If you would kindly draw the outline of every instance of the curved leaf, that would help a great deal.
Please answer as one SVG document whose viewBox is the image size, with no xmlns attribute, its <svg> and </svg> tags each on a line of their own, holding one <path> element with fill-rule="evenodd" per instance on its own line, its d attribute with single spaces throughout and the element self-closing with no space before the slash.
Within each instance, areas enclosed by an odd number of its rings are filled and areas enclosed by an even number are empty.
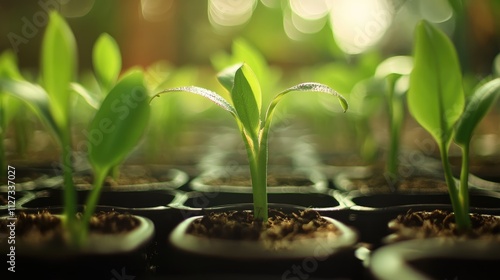
<svg viewBox="0 0 500 280">
<path fill-rule="evenodd" d="M 97 109 L 99 108 L 99 101 L 94 97 L 92 93 L 91 93 L 84 87 L 81 84 L 77 83 L 71 83 L 70 86 L 71 90 L 76 93 L 80 95 L 92 108 Z"/>
<path fill-rule="evenodd" d="M 44 124 L 48 126 L 49 130 L 54 133 L 55 138 L 58 140 L 60 139 L 59 129 L 51 113 L 48 94 L 41 86 L 25 81 L 15 80 L 5 78 L 0 80 L 0 90 L 9 94 L 16 98 L 25 102 L 27 106 L 31 108 L 37 116 L 41 119 Z"/>
<path fill-rule="evenodd" d="M 59 15 L 56 11 L 52 11 L 49 15 L 49 21 L 44 35 L 42 47 L 42 60 L 41 64 L 43 85 L 50 98 L 51 110 L 55 120 L 60 127 L 66 127 L 69 120 L 70 96 L 69 84 L 74 79 L 76 68 L 76 42 L 73 34 L 63 17 Z"/>
<path fill-rule="evenodd" d="M 99 109 L 90 124 L 89 130 L 84 133 L 87 137 L 89 150 L 89 161 L 95 170 L 99 170 L 108 169 L 121 163 L 137 144 L 141 138 L 148 122 L 150 113 L 149 100 L 149 96 L 146 88 L 144 84 L 144 77 L 142 71 L 133 71 L 124 76 L 113 88 L 103 101 Z"/>
<path fill-rule="evenodd" d="M 223 109 L 231 113 L 234 117 L 239 118 L 235 108 L 230 104 L 222 97 L 218 94 L 214 92 L 204 88 L 192 86 L 186 86 L 184 87 L 180 87 L 169 89 L 164 90 L 158 93 L 150 99 L 158 97 L 162 94 L 172 92 L 187 92 L 202 96 L 208 99 Z"/>
<path fill-rule="evenodd" d="M 406 75 L 410 74 L 412 70 L 413 66 L 413 58 L 410 56 L 394 56 L 388 58 L 380 63 L 377 68 L 375 73 L 375 77 L 380 78 L 386 77 L 391 74 Z"/>
<path fill-rule="evenodd" d="M 320 92 L 330 94 L 337 98 L 344 112 L 346 112 L 349 106 L 347 100 L 343 96 L 333 89 L 323 84 L 311 82 L 306 83 L 302 83 L 289 88 L 276 95 L 269 106 L 266 114 L 265 129 L 269 127 L 272 116 L 276 107 L 279 102 L 287 93 L 295 91 L 304 92 Z"/>
<path fill-rule="evenodd" d="M 454 124 L 459 118 L 462 113 L 464 105 L 464 97 L 461 74 L 459 63 L 455 49 L 449 38 L 441 31 L 423 19 L 416 27 L 416 34 L 414 56 L 414 67 L 410 76 L 410 85 L 408 95 L 408 104 L 410 112 L 417 121 L 435 138 L 438 143 L 449 143 L 451 139 Z"/>
<path fill-rule="evenodd" d="M 93 50 L 92 56 L 94 69 L 97 79 L 103 88 L 106 93 L 115 84 L 121 70 L 122 64 L 121 55 L 119 47 L 117 43 L 113 37 L 106 33 L 102 33 L 99 37 L 94 45 Z"/>
<path fill-rule="evenodd" d="M 456 128 L 455 142 L 459 145 L 463 146 L 465 145 L 469 145 L 474 130 L 496 101 L 500 94 L 500 77 L 488 82 L 480 87 L 475 91 L 466 107 L 462 116 L 458 122 Z"/>
</svg>

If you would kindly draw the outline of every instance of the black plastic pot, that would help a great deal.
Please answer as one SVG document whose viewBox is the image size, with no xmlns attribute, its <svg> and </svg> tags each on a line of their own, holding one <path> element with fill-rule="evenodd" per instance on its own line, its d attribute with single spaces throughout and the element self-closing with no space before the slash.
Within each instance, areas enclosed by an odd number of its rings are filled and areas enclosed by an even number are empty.
<svg viewBox="0 0 500 280">
<path fill-rule="evenodd" d="M 499 239 L 484 238 L 470 239 L 465 237 L 461 238 L 441 237 L 396 241 L 385 245 L 375 250 L 370 257 L 369 266 L 370 275 L 375 279 L 383 280 L 396 279 L 495 279 L 497 274 L 497 269 L 500 262 L 500 246 Z"/>
<path fill-rule="evenodd" d="M 149 219 L 141 216 L 133 215 L 139 222 L 139 226 L 132 231 L 112 234 L 91 232 L 89 236 L 88 243 L 81 248 L 74 248 L 59 243 L 34 241 L 26 241 L 17 237 L 15 244 L 9 244 L 6 236 L 0 237 L 1 259 L 3 264 L 8 264 L 0 273 L 3 279 L 28 279 L 34 276 L 43 279 L 111 279 L 120 275 L 132 275 L 140 278 L 148 273 L 149 265 L 147 256 L 155 233 L 154 223 Z M 50 213 L 56 216 L 61 213 L 61 209 L 53 209 Z M 9 219 L 10 216 L 5 216 L 1 219 Z M 15 232 L 15 227 L 9 230 Z"/>
<path fill-rule="evenodd" d="M 329 245 L 326 241 L 303 246 L 304 251 L 274 252 L 265 252 L 258 243 L 253 244 L 246 241 L 234 241 L 200 240 L 195 237 L 186 237 L 184 232 L 190 221 L 200 216 L 193 216 L 183 221 L 173 232 L 168 243 L 171 249 L 170 254 L 165 255 L 163 266 L 158 270 L 158 275 L 176 275 L 183 279 L 195 275 L 243 275 L 256 277 L 265 276 L 271 279 L 294 279 L 298 277 L 306 277 L 312 279 L 316 277 L 346 277 L 350 279 L 361 279 L 363 269 L 359 259 L 354 254 L 356 247 L 356 231 L 334 220 L 340 226 L 350 233 L 345 236 L 343 245 L 339 247 L 334 244 L 328 249 Z M 216 208 L 209 211 L 252 210 L 252 204 L 242 204 Z M 306 208 L 304 207 L 271 203 L 268 207 L 288 212 Z"/>
</svg>

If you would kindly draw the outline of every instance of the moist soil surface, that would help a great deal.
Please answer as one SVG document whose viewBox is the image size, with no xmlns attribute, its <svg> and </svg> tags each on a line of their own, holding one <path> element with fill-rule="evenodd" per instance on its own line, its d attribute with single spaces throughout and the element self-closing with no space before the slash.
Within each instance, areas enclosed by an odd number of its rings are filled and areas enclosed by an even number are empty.
<svg viewBox="0 0 500 280">
<path fill-rule="evenodd" d="M 36 213 L 29 213 L 21 212 L 16 216 L 17 218 L 15 222 L 16 240 L 31 242 L 35 242 L 45 240 L 57 243 L 64 243 L 64 235 L 61 217 L 52 214 L 46 210 Z M 90 221 L 90 232 L 111 234 L 129 231 L 135 229 L 139 224 L 139 220 L 127 213 L 121 213 L 114 211 L 101 211 L 94 214 Z M 8 226 L 12 220 L 4 219 L 0 221 L 0 233 L 7 233 L 9 230 Z M 78 217 L 82 216 L 79 212 Z"/>
<path fill-rule="evenodd" d="M 419 239 L 435 237 L 450 237 L 460 239 L 488 239 L 500 241 L 500 218 L 490 215 L 483 215 L 475 213 L 470 214 L 472 229 L 468 231 L 459 231 L 456 225 L 454 213 L 444 210 L 422 211 L 410 211 L 400 215 L 389 223 L 389 228 L 394 232 L 387 241 L 396 241 L 412 239 Z"/>
<path fill-rule="evenodd" d="M 260 241 L 272 243 L 291 241 L 299 239 L 314 238 L 320 238 L 336 236 L 341 234 L 340 230 L 333 224 L 323 218 L 317 211 L 308 209 L 301 211 L 295 211 L 291 213 L 286 213 L 276 209 L 269 209 L 269 217 L 267 221 L 263 222 L 255 219 L 252 211 L 236 211 L 212 212 L 194 221 L 190 226 L 187 231 L 191 234 L 203 237 L 224 239 L 229 240 L 237 240 Z"/>
</svg>

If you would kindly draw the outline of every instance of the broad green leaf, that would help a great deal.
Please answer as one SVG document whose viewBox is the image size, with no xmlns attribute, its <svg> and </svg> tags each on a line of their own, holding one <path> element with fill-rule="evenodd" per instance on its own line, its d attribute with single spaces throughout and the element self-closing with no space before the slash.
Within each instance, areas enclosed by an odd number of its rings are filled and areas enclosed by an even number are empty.
<svg viewBox="0 0 500 280">
<path fill-rule="evenodd" d="M 323 84 L 316 83 L 312 82 L 302 83 L 295 86 L 289 88 L 276 95 L 269 106 L 266 115 L 266 122 L 265 127 L 269 127 L 275 109 L 280 100 L 288 93 L 296 91 L 301 92 L 317 92 L 331 94 L 337 98 L 344 112 L 346 112 L 349 106 L 347 100 L 340 94 L 336 91 L 330 87 Z"/>
<path fill-rule="evenodd" d="M 113 37 L 106 33 L 104 33 L 99 36 L 93 48 L 92 56 L 94 69 L 97 79 L 103 88 L 107 92 L 115 84 L 121 70 L 122 64 L 121 55 L 119 47 L 117 43 Z"/>
<path fill-rule="evenodd" d="M 410 85 L 408 95 L 408 103 L 409 109 L 414 118 L 435 138 L 438 143 L 449 143 L 451 139 L 454 125 L 462 113 L 464 105 L 464 94 L 462 86 L 462 78 L 459 63 L 455 49 L 449 38 L 441 31 L 429 23 L 424 20 L 417 25 L 414 49 L 414 67 L 410 76 Z"/>
<path fill-rule="evenodd" d="M 238 114 L 240 120 L 249 134 L 255 139 L 260 128 L 260 119 L 261 95 L 260 86 L 256 77 L 248 65 L 243 64 L 236 72 L 233 89 L 232 88 L 231 95 L 233 104 Z"/>
<path fill-rule="evenodd" d="M 459 145 L 463 146 L 465 145 L 469 145 L 474 130 L 482 119 L 486 115 L 498 98 L 500 94 L 500 78 L 497 78 L 483 85 L 476 90 L 467 105 L 462 116 L 458 122 L 456 128 L 455 142 Z"/>
<path fill-rule="evenodd" d="M 51 111 L 58 125 L 62 127 L 67 125 L 69 114 L 70 82 L 75 78 L 76 64 L 76 44 L 74 36 L 71 30 L 64 19 L 55 10 L 49 13 L 49 21 L 44 36 L 42 46 L 42 53 L 41 70 L 43 85 L 50 98 Z"/>
<path fill-rule="evenodd" d="M 26 103 L 26 105 L 32 109 L 35 114 L 43 121 L 54 134 L 56 139 L 59 139 L 59 129 L 50 111 L 49 98 L 47 92 L 41 87 L 26 81 L 15 80 L 4 78 L 6 79 L 0 79 L 0 91 L 5 92 Z"/>
<path fill-rule="evenodd" d="M 86 133 L 89 143 L 89 161 L 95 170 L 109 169 L 120 164 L 139 142 L 148 123 L 150 112 L 148 92 L 144 84 L 144 77 L 142 71 L 133 71 L 124 76 L 111 90 L 102 103 L 99 109 L 90 124 L 89 129 Z"/>
</svg>

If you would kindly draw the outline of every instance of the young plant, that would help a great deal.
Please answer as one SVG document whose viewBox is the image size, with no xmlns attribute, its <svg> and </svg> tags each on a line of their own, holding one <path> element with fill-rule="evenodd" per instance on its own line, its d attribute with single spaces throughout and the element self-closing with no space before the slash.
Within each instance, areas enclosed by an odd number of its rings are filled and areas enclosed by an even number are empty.
<svg viewBox="0 0 500 280">
<path fill-rule="evenodd" d="M 471 225 L 469 213 L 468 172 L 469 162 L 469 145 L 475 128 L 490 108 L 500 93 L 500 79 L 494 79 L 478 87 L 465 106 L 465 99 L 460 68 L 455 48 L 449 38 L 443 32 L 423 19 L 416 27 L 414 50 L 414 67 L 410 76 L 410 86 L 408 94 L 408 106 L 413 117 L 428 131 L 438 144 L 446 181 L 458 229 L 464 231 L 470 229 Z M 448 150 L 453 139 L 461 149 L 462 157 L 462 164 L 459 183 L 453 176 L 448 156 Z"/>
<path fill-rule="evenodd" d="M 49 17 L 49 21 L 43 42 L 41 69 L 42 85 L 35 84 L 22 80 L 4 78 L 0 80 L 0 89 L 25 102 L 44 122 L 60 146 L 61 150 L 61 164 L 64 178 L 63 215 L 63 226 L 68 234 L 69 245 L 79 247 L 85 243 L 88 231 L 88 223 L 95 209 L 105 176 L 120 163 L 136 144 L 145 128 L 149 118 L 149 98 L 144 84 L 142 71 L 134 70 L 123 76 L 119 82 L 115 84 L 102 102 L 94 105 L 99 107 L 88 131 L 87 155 L 94 173 L 94 186 L 86 202 L 83 218 L 78 218 L 77 214 L 78 208 L 76 191 L 73 181 L 74 170 L 73 161 L 73 148 L 71 126 L 70 121 L 71 117 L 70 94 L 76 92 L 83 95 L 85 99 L 92 100 L 87 91 L 80 89 L 75 91 L 75 83 L 71 81 L 75 75 L 76 65 L 76 50 L 75 39 L 65 20 L 54 10 Z"/>
<path fill-rule="evenodd" d="M 21 106 L 20 101 L 14 98 L 4 91 L 0 90 L 0 166 L 1 170 L 7 170 L 6 150 L 4 140 L 6 138 L 7 128 L 10 123 L 15 118 L 19 116 L 20 106 Z M 13 52 L 9 50 L 10 51 L 4 51 L 0 56 L 0 78 L 5 78 L 22 80 L 22 77 L 17 66 L 17 62 Z M 6 178 L 6 174 L 1 174 L 0 177 L 3 183 Z M 16 143 L 17 146 L 23 143 Z M 18 125 L 22 125 L 19 122 Z"/>
<path fill-rule="evenodd" d="M 109 172 L 121 164 L 129 153 L 136 147 L 143 134 L 148 123 L 150 114 L 149 101 L 149 95 L 144 83 L 144 76 L 141 70 L 132 69 L 123 76 L 109 92 L 96 113 L 89 126 L 88 153 L 88 160 L 92 167 L 94 177 L 93 182 L 93 187 L 84 205 L 85 207 L 81 223 L 81 231 L 78 239 L 82 242 L 86 239 L 89 221 L 91 217 L 94 213 L 102 188 L 105 179 Z"/>
<path fill-rule="evenodd" d="M 218 94 L 207 89 L 194 86 L 190 86 L 167 89 L 156 94 L 152 99 L 165 93 L 174 92 L 187 92 L 199 95 L 207 98 L 223 109 L 227 111 L 234 117 L 246 147 L 251 177 L 253 198 L 254 216 L 257 220 L 265 221 L 268 217 L 267 186 L 268 140 L 268 136 L 272 118 L 278 103 L 287 93 L 296 91 L 301 92 L 321 92 L 330 94 L 337 97 L 345 112 L 348 107 L 347 101 L 343 97 L 330 87 L 317 83 L 302 83 L 289 88 L 281 92 L 272 99 L 264 115 L 262 117 L 262 100 L 260 84 L 252 70 L 246 63 L 231 66 L 218 73 L 218 79 L 222 86 L 229 91 L 233 104 L 231 104 Z"/>
<path fill-rule="evenodd" d="M 408 76 L 412 70 L 413 64 L 412 57 L 406 56 L 394 56 L 383 61 L 377 68 L 375 75 L 376 79 L 384 81 L 386 85 L 385 94 L 388 106 L 389 127 L 390 131 L 389 144 L 385 167 L 385 174 L 391 182 L 397 181 L 399 178 L 399 174 L 398 170 L 399 164 L 400 144 L 401 132 L 405 114 L 404 100 L 404 96 L 408 89 Z"/>
</svg>

